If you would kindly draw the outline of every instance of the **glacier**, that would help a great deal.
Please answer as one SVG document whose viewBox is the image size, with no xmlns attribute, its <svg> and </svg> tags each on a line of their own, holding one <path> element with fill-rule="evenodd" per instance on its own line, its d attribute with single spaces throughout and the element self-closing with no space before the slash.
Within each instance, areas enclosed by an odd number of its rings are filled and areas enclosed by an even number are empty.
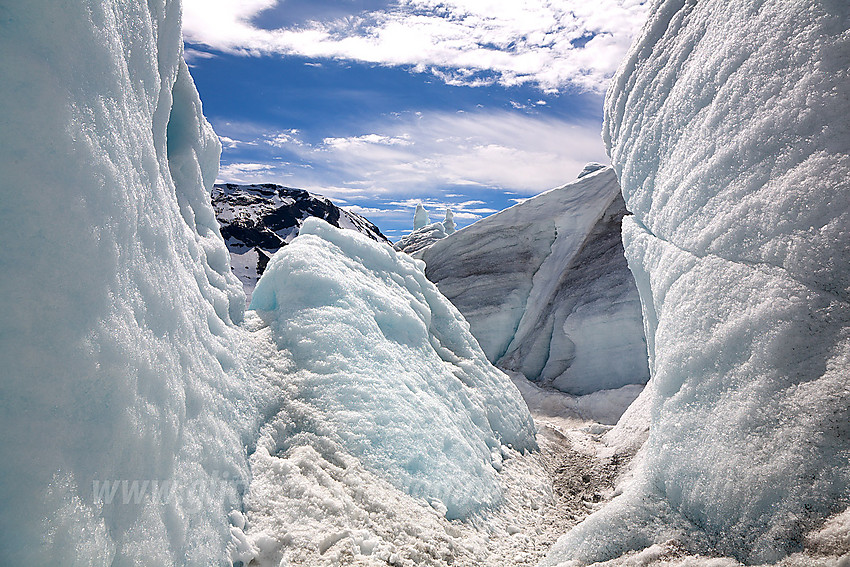
<svg viewBox="0 0 850 567">
<path fill-rule="evenodd" d="M 638 292 L 623 253 L 619 227 L 626 211 L 614 170 L 599 164 L 589 164 L 578 180 L 542 194 L 479 221 L 425 248 L 420 255 L 426 263 L 426 274 L 461 311 L 490 361 L 503 369 L 519 372 L 528 379 L 577 396 L 646 382 L 650 376 Z"/>
<path fill-rule="evenodd" d="M 358 554 L 380 559 L 428 548 L 431 531 L 415 534 L 426 523 L 446 539 L 445 561 L 470 552 L 461 541 L 484 541 L 474 528 L 456 520 L 501 510 L 521 518 L 529 500 L 552 501 L 532 452 L 536 445 L 531 415 L 509 378 L 489 364 L 461 316 L 425 277 L 422 264 L 358 233 L 311 221 L 258 283 L 254 311 L 248 311 L 210 200 L 222 146 L 206 119 L 182 52 L 180 3 L 164 0 L 139 3 L 78 1 L 53 5 L 48 13 L 35 3 L 16 3 L 0 8 L 0 97 L 2 188 L 0 192 L 0 262 L 6 275 L 0 281 L 0 428 L 0 499 L 0 544 L 4 563 L 24 565 L 222 565 L 256 562 L 299 548 L 324 552 L 359 540 Z M 342 477 L 364 481 L 350 486 L 350 502 L 362 502 L 365 494 L 379 494 L 386 517 L 364 524 L 365 512 L 322 496 L 329 482 L 317 472 L 335 467 Z M 355 515 L 363 527 L 357 533 L 335 534 L 336 512 Z M 269 518 L 262 511 L 285 495 L 290 505 Z M 520 493 L 504 480 L 526 470 Z M 274 529 L 281 526 L 298 531 L 298 539 Z M 288 525 L 286 509 L 302 513 Z M 381 544 L 393 529 L 398 537 Z M 316 263 L 313 253 L 332 263 Z"/>
<path fill-rule="evenodd" d="M 276 417 L 268 453 L 284 453 L 301 438 L 330 437 L 362 460 L 368 469 L 383 471 L 384 477 L 413 495 L 443 502 L 449 518 L 463 518 L 499 503 L 500 493 L 492 458 L 501 459 L 503 445 L 518 452 L 535 448 L 533 421 L 520 395 L 507 376 L 489 364 L 461 315 L 425 276 L 423 264 L 355 232 L 339 230 L 315 218 L 305 219 L 300 235 L 273 257 L 256 287 L 250 307 L 271 327 L 277 348 L 289 352 L 298 370 L 293 378 L 294 395 L 302 406 L 296 419 L 291 408 Z"/>
<path fill-rule="evenodd" d="M 394 244 L 394 249 L 404 252 L 416 258 L 420 258 L 428 247 L 435 242 L 442 239 L 456 231 L 454 220 L 454 215 L 451 209 L 447 207 L 444 221 L 427 224 L 420 226 L 401 238 L 398 242 Z M 420 204 L 417 207 L 414 217 L 414 227 L 416 227 L 420 219 L 420 206 L 424 215 L 428 215 L 427 211 Z"/>
<path fill-rule="evenodd" d="M 688 553 L 724 554 L 748 564 L 795 561 L 808 564 L 850 552 L 846 519 L 850 496 L 850 389 L 847 382 L 850 363 L 850 123 L 849 118 L 850 5 L 845 2 L 789 2 L 656 0 L 648 22 L 614 78 L 606 98 L 604 136 L 629 209 L 635 214 L 622 222 L 625 251 L 641 297 L 652 377 L 637 403 L 642 409 L 628 412 L 617 429 L 649 430 L 634 476 L 617 499 L 560 539 L 543 564 L 587 564 L 673 541 Z"/>
<path fill-rule="evenodd" d="M 6 274 L 0 281 L 0 367 L 0 426 L 2 430 L 0 476 L 0 545 L 5 563 L 27 565 L 94 564 L 220 564 L 231 536 L 226 514 L 241 505 L 239 483 L 247 483 L 249 472 L 245 449 L 251 427 L 237 325 L 244 315 L 244 296 L 234 275 L 209 202 L 209 190 L 218 171 L 220 143 L 202 114 L 198 95 L 182 57 L 179 2 L 155 1 L 142 3 L 65 2 L 47 7 L 19 1 L 4 5 L 0 22 L 0 96 L 2 176 L 0 198 L 0 236 L 5 241 L 0 260 Z"/>
</svg>

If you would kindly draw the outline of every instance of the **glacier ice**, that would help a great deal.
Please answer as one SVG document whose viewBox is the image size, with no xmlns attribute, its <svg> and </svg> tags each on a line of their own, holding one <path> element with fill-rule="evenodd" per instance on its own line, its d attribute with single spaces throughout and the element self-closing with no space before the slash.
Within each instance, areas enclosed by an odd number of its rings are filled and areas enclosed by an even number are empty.
<svg viewBox="0 0 850 567">
<path fill-rule="evenodd" d="M 456 230 L 456 226 L 454 222 L 454 214 L 451 208 L 446 208 L 445 218 L 442 224 L 447 234 L 453 234 Z"/>
<path fill-rule="evenodd" d="M 404 252 L 416 258 L 421 258 L 425 249 L 435 242 L 446 237 L 448 234 L 443 223 L 438 222 L 426 225 L 404 236 L 394 245 L 394 249 Z"/>
<path fill-rule="evenodd" d="M 627 257 L 639 289 L 645 321 L 652 378 L 638 402 L 645 410 L 625 419 L 636 432 L 642 415 L 648 417 L 649 433 L 634 481 L 619 498 L 560 539 L 545 564 L 576 560 L 589 563 L 673 539 L 692 552 L 724 553 L 747 563 L 772 562 L 804 548 L 808 536 L 850 505 L 850 387 L 850 246 L 850 76 L 850 6 L 845 2 L 761 2 L 746 0 L 691 2 L 656 0 L 649 21 L 615 77 L 607 97 L 604 135 L 632 217 L 623 220 L 623 236 Z M 828 529 L 846 533 L 846 524 L 835 520 Z M 832 552 L 845 555 L 850 549 L 838 546 Z"/>
<path fill-rule="evenodd" d="M 502 499 L 492 453 L 501 454 L 503 445 L 519 451 L 535 447 L 533 424 L 528 410 L 509 378 L 489 363 L 459 313 L 425 277 L 423 263 L 355 232 L 337 229 L 318 219 L 306 218 L 299 236 L 273 257 L 255 289 L 250 307 L 270 326 L 277 347 L 291 356 L 296 371 L 289 382 L 290 393 L 263 430 L 257 451 L 279 456 L 306 444 L 321 452 L 338 445 L 362 461 L 365 467 L 413 496 L 442 502 L 450 518 L 466 517 L 498 504 Z M 298 399 L 297 406 L 285 400 Z"/>
<path fill-rule="evenodd" d="M 209 202 L 209 190 L 218 169 L 220 144 L 201 113 L 199 98 L 182 57 L 179 2 L 153 0 L 149 2 L 61 2 L 47 8 L 36 2 L 5 3 L 0 20 L 0 94 L 2 181 L 0 196 L 0 262 L 6 275 L 0 280 L 0 368 L 0 425 L 2 429 L 0 475 L 0 546 L 5 564 L 220 564 L 231 535 L 225 516 L 241 503 L 238 485 L 247 481 L 248 467 L 244 449 L 250 427 L 235 324 L 244 316 L 244 295 L 229 266 L 229 259 Z"/>
<path fill-rule="evenodd" d="M 425 249 L 435 242 L 442 239 L 456 231 L 454 220 L 454 215 L 451 209 L 447 207 L 445 221 L 428 224 L 427 223 L 401 238 L 394 246 L 396 250 L 404 252 L 416 258 L 421 258 L 424 253 Z M 419 210 L 417 207 L 417 214 Z"/>
<path fill-rule="evenodd" d="M 620 222 L 626 212 L 614 171 L 609 167 L 593 163 L 579 180 L 545 193 L 479 221 L 426 248 L 421 256 L 427 265 L 426 274 L 462 312 L 488 358 L 501 367 L 575 395 L 645 383 L 648 378 L 647 356 L 639 300 L 633 277 L 626 264 L 620 238 Z"/>
<path fill-rule="evenodd" d="M 414 231 L 422 228 L 430 223 L 429 215 L 427 211 L 420 202 L 416 207 L 414 215 L 413 229 Z"/>
</svg>

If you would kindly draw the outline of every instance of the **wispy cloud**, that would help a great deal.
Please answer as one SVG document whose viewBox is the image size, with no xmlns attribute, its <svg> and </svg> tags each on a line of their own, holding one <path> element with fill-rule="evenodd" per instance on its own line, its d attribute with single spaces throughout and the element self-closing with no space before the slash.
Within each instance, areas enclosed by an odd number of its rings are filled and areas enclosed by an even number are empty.
<svg viewBox="0 0 850 567">
<path fill-rule="evenodd" d="M 327 137 L 316 143 L 305 142 L 295 130 L 259 135 L 268 151 L 264 160 L 255 155 L 257 163 L 238 163 L 222 167 L 220 179 L 227 181 L 281 181 L 305 188 L 317 188 L 329 197 L 343 196 L 353 201 L 359 196 L 370 199 L 378 196 L 397 201 L 440 195 L 444 198 L 469 194 L 463 189 L 509 191 L 524 195 L 532 195 L 574 179 L 588 161 L 606 161 L 597 122 L 575 123 L 505 111 L 495 112 L 459 112 L 411 113 L 390 117 L 368 126 L 369 130 L 346 137 Z M 262 128 L 244 127 L 231 133 L 224 124 L 221 133 L 244 140 L 250 131 L 262 132 Z M 470 208 L 476 203 L 465 203 Z"/>
<path fill-rule="evenodd" d="M 545 90 L 554 91 L 570 88 L 601 92 L 645 19 L 646 0 L 563 0 L 526 0 L 522 2 L 506 2 L 499 0 L 396 0 L 383 8 L 346 16 L 316 14 L 299 25 L 269 29 L 259 24 L 265 14 L 287 10 L 286 3 L 278 0 L 184 0 L 184 35 L 189 42 L 225 52 L 250 55 L 293 54 L 318 59 L 342 59 L 394 66 L 408 66 L 415 71 L 432 73 L 449 84 L 479 85 L 497 83 L 505 85 L 534 84 Z"/>
</svg>

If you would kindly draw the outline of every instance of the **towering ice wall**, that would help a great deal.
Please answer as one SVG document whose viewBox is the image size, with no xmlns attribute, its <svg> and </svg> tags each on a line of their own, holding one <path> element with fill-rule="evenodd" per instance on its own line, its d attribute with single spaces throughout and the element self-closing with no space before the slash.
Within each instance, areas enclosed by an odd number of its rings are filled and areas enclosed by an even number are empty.
<svg viewBox="0 0 850 567">
<path fill-rule="evenodd" d="M 632 384 L 644 384 L 648 378 L 647 357 L 637 290 L 623 254 L 619 227 L 626 211 L 613 169 L 592 163 L 579 180 L 540 195 L 479 221 L 428 247 L 422 254 L 428 276 L 464 315 L 488 358 L 498 365 L 577 396 Z"/>
<path fill-rule="evenodd" d="M 652 16 L 615 77 L 607 97 L 604 136 L 632 216 L 622 223 L 626 254 L 639 288 L 645 321 L 652 377 L 641 402 L 650 406 L 650 432 L 637 480 L 622 496 L 561 539 L 548 561 L 603 559 L 673 537 L 692 550 L 715 550 L 747 562 L 773 561 L 804 546 L 804 536 L 850 505 L 850 160 L 850 6 L 847 2 L 724 0 L 654 2 Z"/>
<path fill-rule="evenodd" d="M 0 454 L 0 545 L 4 563 L 22 565 L 221 564 L 230 535 L 225 515 L 240 504 L 237 483 L 247 480 L 241 401 L 247 396 L 235 352 L 239 347 L 232 325 L 242 317 L 244 296 L 234 275 L 209 202 L 209 190 L 217 172 L 220 144 L 201 114 L 199 99 L 181 54 L 180 3 L 163 0 L 140 2 L 80 0 L 55 3 L 11 2 L 0 7 L 0 263 L 4 274 L 0 281 Z"/>
</svg>

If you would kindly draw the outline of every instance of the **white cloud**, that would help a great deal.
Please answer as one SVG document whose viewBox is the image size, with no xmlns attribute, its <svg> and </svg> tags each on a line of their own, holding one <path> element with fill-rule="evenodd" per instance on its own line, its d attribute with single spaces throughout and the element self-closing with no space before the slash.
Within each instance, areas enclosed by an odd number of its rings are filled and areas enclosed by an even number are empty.
<svg viewBox="0 0 850 567">
<path fill-rule="evenodd" d="M 390 136 L 375 134 L 375 133 L 349 137 L 335 138 L 331 137 L 323 139 L 323 144 L 329 148 L 334 149 L 345 149 L 354 146 L 378 145 L 391 146 L 399 145 L 404 146 L 411 145 L 410 134 L 404 134 L 400 136 Z"/>
<path fill-rule="evenodd" d="M 344 59 L 388 65 L 408 65 L 418 72 L 430 71 L 449 84 L 479 85 L 497 82 L 506 85 L 532 83 L 549 92 L 569 87 L 601 92 L 645 19 L 646 0 L 563 0 L 525 0 L 521 2 L 506 2 L 502 0 L 399 0 L 382 9 L 351 16 L 322 18 L 318 12 L 313 20 L 297 27 L 265 29 L 253 23 L 263 12 L 272 8 L 287 9 L 277 0 L 184 0 L 184 35 L 188 41 L 226 52 L 258 55 L 271 54 L 295 54 L 313 58 Z"/>
<path fill-rule="evenodd" d="M 410 113 L 385 118 L 382 122 L 369 124 L 359 133 L 345 137 L 327 137 L 321 142 L 312 144 L 297 138 L 290 130 L 269 134 L 256 134 L 264 143 L 268 153 L 255 159 L 266 163 L 240 163 L 224 166 L 219 178 L 244 182 L 277 181 L 316 191 L 331 197 L 344 196 L 353 202 L 360 196 L 370 199 L 380 197 L 404 207 L 415 206 L 403 200 L 439 195 L 454 207 L 460 202 L 470 214 L 486 214 L 482 201 L 464 201 L 460 196 L 470 190 L 483 191 L 513 192 L 519 197 L 533 195 L 574 179 L 588 161 L 608 161 L 600 137 L 599 122 L 575 123 L 503 111 L 497 112 L 477 111 L 460 114 L 452 112 Z M 233 125 L 233 133 L 223 126 L 225 134 L 244 138 L 249 131 L 263 132 L 262 127 L 249 127 L 244 125 Z"/>
<path fill-rule="evenodd" d="M 218 181 L 224 182 L 245 183 L 250 183 L 257 182 L 257 175 L 262 176 L 274 170 L 275 166 L 271 164 L 257 163 L 235 163 L 220 166 Z"/>
<path fill-rule="evenodd" d="M 300 131 L 296 129 L 290 129 L 285 131 L 277 133 L 265 139 L 265 143 L 273 147 L 282 148 L 288 145 L 303 145 L 298 136 Z"/>
</svg>

